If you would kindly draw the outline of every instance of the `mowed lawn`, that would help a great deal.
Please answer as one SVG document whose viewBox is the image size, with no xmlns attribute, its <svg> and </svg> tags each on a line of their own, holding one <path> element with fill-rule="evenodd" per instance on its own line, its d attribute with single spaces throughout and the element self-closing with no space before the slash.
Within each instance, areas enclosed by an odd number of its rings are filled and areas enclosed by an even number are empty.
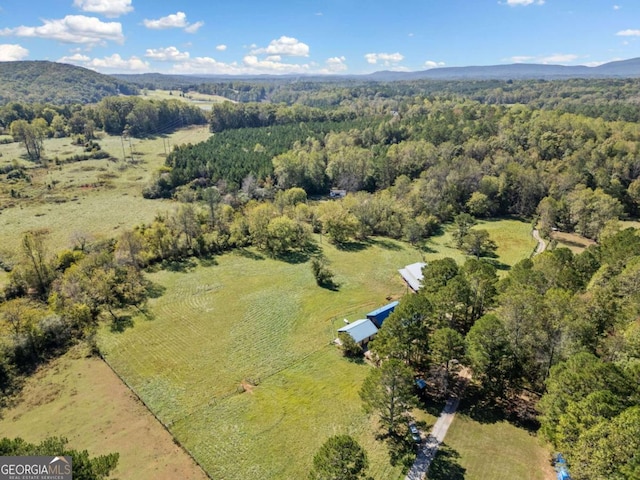
<svg viewBox="0 0 640 480">
<path fill-rule="evenodd" d="M 42 369 L 28 379 L 17 406 L 4 410 L 0 419 L 0 436 L 21 437 L 28 441 L 37 443 L 49 436 L 62 436 L 67 438 L 71 447 L 80 450 L 88 450 L 92 456 L 118 452 L 121 456 L 112 478 L 144 480 L 171 480 L 175 479 L 206 480 L 206 475 L 188 455 L 174 443 L 171 435 L 165 430 L 104 362 L 96 358 L 86 358 L 86 351 L 76 348 Z"/>
<path fill-rule="evenodd" d="M 525 480 L 554 480 L 556 476 L 550 464 L 550 452 L 537 437 L 504 421 L 493 423 L 480 423 L 459 412 L 456 416 L 445 438 L 445 451 L 448 455 L 446 461 L 452 463 L 457 467 L 449 470 L 459 472 L 464 471 L 464 476 L 451 476 L 447 478 L 471 480 L 510 480 L 514 479 Z M 445 476 L 437 476 L 433 473 L 429 478 L 444 480 Z"/>
<path fill-rule="evenodd" d="M 495 260 L 505 268 L 513 265 L 524 258 L 528 258 L 533 251 L 537 243 L 533 238 L 531 233 L 532 229 L 530 223 L 514 219 L 501 219 L 479 220 L 474 229 L 483 229 L 488 231 L 491 239 L 496 242 L 498 247 L 496 253 L 497 257 Z M 456 248 L 452 233 L 454 229 L 452 224 L 447 224 L 440 235 L 429 238 L 426 243 L 427 251 L 424 256 L 426 261 L 440 258 L 447 256 L 455 259 L 459 264 L 464 263 L 466 257 L 464 253 Z"/>
<path fill-rule="evenodd" d="M 371 457 L 372 473 L 379 480 L 399 478 L 400 470 L 390 467 L 385 447 L 374 440 L 370 420 L 363 412 L 357 393 L 369 367 L 348 362 L 330 343 L 345 316 L 354 319 L 387 302 L 387 298 L 398 298 L 406 290 L 397 273 L 397 268 L 416 260 L 417 252 L 403 243 L 381 240 L 359 251 L 346 252 L 324 245 L 341 288 L 336 292 L 317 287 L 308 263 L 294 264 L 268 259 L 255 259 L 255 252 L 229 254 L 219 257 L 215 266 L 197 267 L 188 273 L 163 271 L 150 275 L 152 280 L 166 289 L 165 294 L 152 302 L 153 320 L 137 319 L 134 327 L 121 334 L 101 331 L 100 346 L 106 358 L 213 477 L 226 479 L 269 478 L 280 479 L 303 478 L 307 475 L 314 453 L 329 436 L 338 433 L 352 433 L 365 445 Z M 247 391 L 239 394 L 243 382 Z"/>
<path fill-rule="evenodd" d="M 266 478 L 273 479 L 305 478 L 315 452 L 331 434 L 351 433 L 366 447 L 372 463 L 371 474 L 378 480 L 399 478 L 401 470 L 390 466 L 386 447 L 375 439 L 371 419 L 364 415 L 358 391 L 370 367 L 349 362 L 330 343 L 345 317 L 351 321 L 407 292 L 396 269 L 422 259 L 422 253 L 401 242 L 375 238 L 366 245 L 348 251 L 338 250 L 325 242 L 322 246 L 340 285 L 338 292 L 317 288 L 308 263 L 292 264 L 266 258 L 252 250 L 223 255 L 211 266 L 196 266 L 185 271 L 159 271 L 149 276 L 165 293 L 151 302 L 152 319 L 137 318 L 134 327 L 117 334 L 105 328 L 100 335 L 100 347 L 107 360 L 171 430 L 178 440 L 193 454 L 213 478 L 228 479 Z M 530 249 L 521 247 L 530 232 L 522 227 L 521 240 L 505 252 L 525 257 Z"/>
</svg>

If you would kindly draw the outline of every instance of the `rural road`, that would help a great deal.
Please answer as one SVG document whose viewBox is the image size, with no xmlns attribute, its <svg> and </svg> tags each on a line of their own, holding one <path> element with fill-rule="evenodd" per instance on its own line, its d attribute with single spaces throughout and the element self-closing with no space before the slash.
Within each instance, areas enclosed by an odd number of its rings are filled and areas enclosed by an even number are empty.
<svg viewBox="0 0 640 480">
<path fill-rule="evenodd" d="M 533 255 L 537 255 L 545 251 L 547 245 L 545 241 L 540 237 L 539 232 L 536 228 L 532 230 L 532 235 L 534 238 L 538 243 L 537 247 Z"/>
<path fill-rule="evenodd" d="M 459 402 L 459 398 L 452 398 L 447 401 L 444 408 L 423 445 L 412 467 L 406 476 L 404 480 L 420 480 L 424 479 L 429 467 L 437 452 L 440 445 L 443 441 L 450 426 L 454 418 Z"/>
</svg>

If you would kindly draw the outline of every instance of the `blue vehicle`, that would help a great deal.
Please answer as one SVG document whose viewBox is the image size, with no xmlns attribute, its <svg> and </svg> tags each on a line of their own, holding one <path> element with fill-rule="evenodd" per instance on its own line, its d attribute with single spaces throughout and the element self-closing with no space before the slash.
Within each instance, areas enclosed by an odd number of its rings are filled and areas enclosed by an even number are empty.
<svg viewBox="0 0 640 480">
<path fill-rule="evenodd" d="M 554 467 L 556 471 L 557 475 L 557 480 L 571 480 L 570 474 L 569 474 L 566 461 L 561 453 L 558 453 L 555 458 L 554 463 Z"/>
</svg>

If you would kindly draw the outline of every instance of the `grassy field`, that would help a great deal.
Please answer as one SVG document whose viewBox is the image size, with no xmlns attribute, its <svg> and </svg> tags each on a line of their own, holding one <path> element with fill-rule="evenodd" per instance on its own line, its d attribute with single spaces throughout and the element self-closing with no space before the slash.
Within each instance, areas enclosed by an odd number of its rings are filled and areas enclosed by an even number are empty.
<svg viewBox="0 0 640 480">
<path fill-rule="evenodd" d="M 1 182 L 0 187 L 0 244 L 3 249 L 15 249 L 19 244 L 23 232 L 33 229 L 45 229 L 49 231 L 49 246 L 52 252 L 66 247 L 71 243 L 70 238 L 75 232 L 81 232 L 97 238 L 109 238 L 117 235 L 119 229 L 150 221 L 159 212 L 164 212 L 169 207 L 167 202 L 147 200 L 141 197 L 142 188 L 163 163 L 167 146 L 204 141 L 210 134 L 205 126 L 178 131 L 168 136 L 141 140 L 132 139 L 131 147 L 127 141 L 124 145 L 127 161 L 123 161 L 123 144 L 120 137 L 107 136 L 99 140 L 103 149 L 117 159 L 90 160 L 57 166 L 51 162 L 48 168 L 41 168 L 21 158 L 22 150 L 17 144 L 0 145 L 0 166 L 14 162 L 25 165 L 31 178 L 30 182 Z M 82 148 L 71 144 L 71 138 L 45 140 L 45 154 L 50 160 L 58 157 L 63 159 L 82 152 Z M 23 197 L 18 199 L 10 197 L 10 188 L 15 190 Z M 129 162 L 132 151 L 135 162 Z"/>
<path fill-rule="evenodd" d="M 500 219 L 498 220 L 480 220 L 474 228 L 488 230 L 490 238 L 496 242 L 498 246 L 496 260 L 498 265 L 502 267 L 502 271 L 530 255 L 537 244 L 531 234 L 531 227 L 530 223 L 513 219 Z M 452 225 L 446 225 L 442 234 L 429 238 L 426 244 L 426 252 L 423 257 L 427 261 L 447 256 L 453 258 L 459 263 L 464 263 L 465 259 L 464 253 L 454 247 L 454 241 L 452 235 Z"/>
<path fill-rule="evenodd" d="M 351 433 L 365 446 L 371 458 L 373 477 L 380 480 L 398 478 L 401 470 L 390 467 L 385 447 L 374 440 L 370 420 L 363 414 L 357 392 L 369 367 L 348 362 L 329 344 L 344 317 L 353 320 L 407 291 L 396 272 L 399 267 L 420 260 L 421 253 L 403 243 L 384 239 L 374 239 L 366 246 L 349 251 L 338 250 L 325 243 L 323 247 L 340 285 L 339 291 L 329 291 L 316 286 L 308 264 L 293 264 L 264 258 L 252 251 L 227 254 L 216 259 L 216 266 L 190 266 L 187 271 L 158 271 L 149 277 L 166 292 L 152 302 L 153 319 L 138 318 L 134 327 L 120 334 L 104 329 L 99 336 L 104 356 L 214 478 L 301 478 L 305 476 L 314 453 L 329 435 L 344 432 Z M 520 231 L 522 241 L 502 250 L 506 257 L 528 254 L 529 247 L 523 248 L 529 230 L 507 219 L 504 229 Z M 498 230 L 499 221 L 487 224 Z"/>
<path fill-rule="evenodd" d="M 438 475 L 434 472 L 428 477 L 434 480 L 455 480 L 459 479 L 472 480 L 510 480 L 514 479 L 525 480 L 552 480 L 556 478 L 555 474 L 549 463 L 549 452 L 535 436 L 506 422 L 480 423 L 458 412 L 446 437 L 443 452 L 446 457 L 446 462 L 450 464 L 448 474 Z"/>
<path fill-rule="evenodd" d="M 386 450 L 373 439 L 369 419 L 363 414 L 357 391 L 369 367 L 348 362 L 329 344 L 344 317 L 354 319 L 402 294 L 406 290 L 397 273 L 397 267 L 415 261 L 416 251 L 400 243 L 384 240 L 356 252 L 341 251 L 325 246 L 341 289 L 336 292 L 317 287 L 308 264 L 293 264 L 236 253 L 220 257 L 216 266 L 198 267 L 188 273 L 162 271 L 151 275 L 151 279 L 167 290 L 163 296 L 153 301 L 154 320 L 138 319 L 135 327 L 121 334 L 102 331 L 100 338 L 101 348 L 108 360 L 171 429 L 176 436 L 196 457 L 213 478 L 300 478 L 305 477 L 314 453 L 328 436 L 341 432 L 351 432 L 365 445 L 371 456 L 373 475 L 379 479 L 396 479 L 401 471 L 389 467 Z M 247 392 L 239 393 L 244 382 Z"/>
<path fill-rule="evenodd" d="M 63 436 L 67 438 L 71 447 L 82 450 L 87 449 L 92 456 L 119 451 L 120 459 L 112 478 L 144 480 L 162 480 L 179 479 L 206 480 L 206 475 L 185 452 L 174 443 L 171 435 L 165 430 L 104 362 L 96 358 L 87 358 L 83 351 L 77 348 L 39 371 L 29 379 L 18 404 L 13 408 L 3 411 L 0 420 L 0 436 L 19 437 L 37 443 L 47 436 Z"/>
<path fill-rule="evenodd" d="M 196 92 L 189 92 L 184 96 L 180 96 L 180 91 L 158 90 L 145 90 L 140 96 L 149 99 L 160 99 L 164 100 L 173 99 L 178 99 L 197 106 L 204 110 L 210 110 L 213 103 L 219 103 L 227 101 L 236 103 L 231 100 L 221 96 L 205 94 Z"/>
</svg>

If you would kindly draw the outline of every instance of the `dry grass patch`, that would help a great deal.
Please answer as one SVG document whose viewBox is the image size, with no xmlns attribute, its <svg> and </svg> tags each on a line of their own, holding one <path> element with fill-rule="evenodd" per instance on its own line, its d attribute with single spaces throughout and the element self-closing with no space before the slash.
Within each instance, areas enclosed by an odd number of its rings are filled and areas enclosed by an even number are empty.
<svg viewBox="0 0 640 480">
<path fill-rule="evenodd" d="M 120 459 L 117 468 L 113 474 L 114 478 L 145 480 L 162 480 L 183 479 L 206 480 L 206 475 L 185 452 L 174 443 L 172 437 L 139 401 L 104 362 L 96 358 L 87 358 L 81 350 L 77 348 L 43 368 L 28 380 L 17 404 L 1 413 L 0 428 L 3 436 L 14 437 L 19 436 L 30 442 L 38 442 L 49 436 L 63 436 L 68 438 L 70 447 L 80 450 L 87 449 L 93 456 L 119 451 Z"/>
</svg>

